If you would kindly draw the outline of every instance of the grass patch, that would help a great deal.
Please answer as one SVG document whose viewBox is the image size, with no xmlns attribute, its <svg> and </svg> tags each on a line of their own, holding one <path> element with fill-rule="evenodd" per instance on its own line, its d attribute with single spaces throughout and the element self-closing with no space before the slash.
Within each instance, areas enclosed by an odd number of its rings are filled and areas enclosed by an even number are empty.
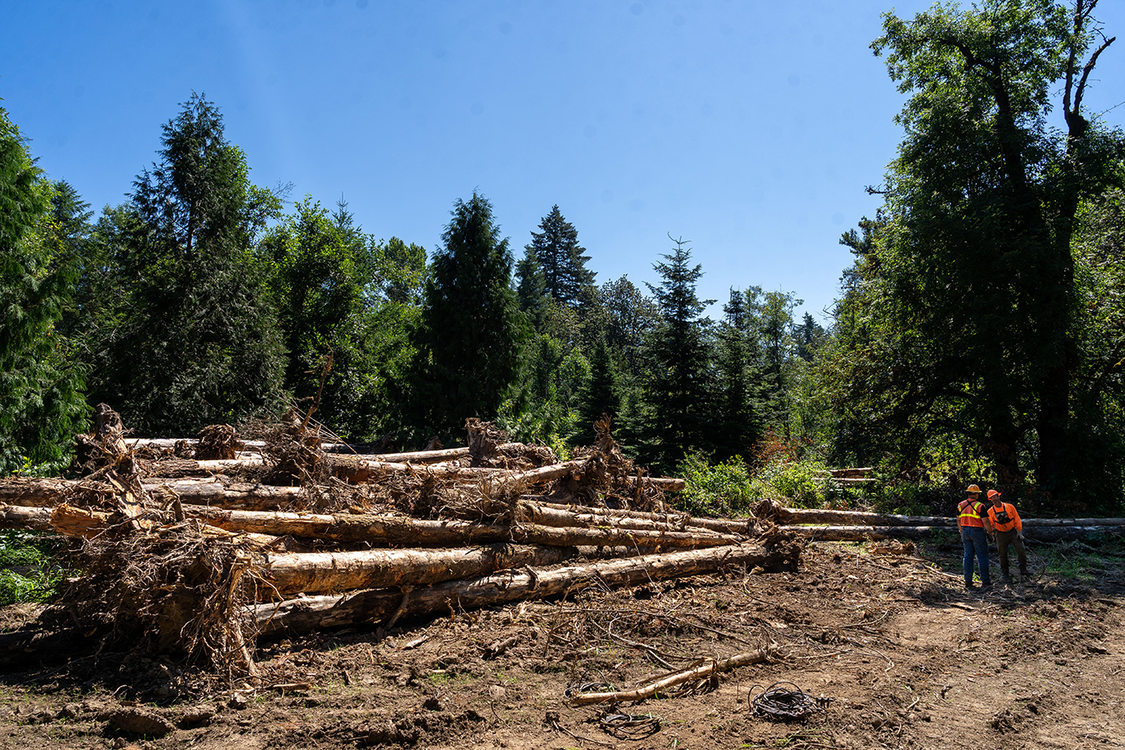
<svg viewBox="0 0 1125 750">
<path fill-rule="evenodd" d="M 54 595 L 56 586 L 66 574 L 59 563 L 59 556 L 65 546 L 65 541 L 55 535 L 23 530 L 0 530 L 0 606 L 24 602 L 40 602 L 48 600 Z"/>
</svg>

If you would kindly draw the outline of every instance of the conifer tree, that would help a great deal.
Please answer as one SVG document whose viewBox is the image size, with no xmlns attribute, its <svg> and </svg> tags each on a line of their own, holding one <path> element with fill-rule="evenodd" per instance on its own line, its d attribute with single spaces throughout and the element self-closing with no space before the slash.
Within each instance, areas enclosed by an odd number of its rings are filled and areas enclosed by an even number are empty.
<svg viewBox="0 0 1125 750">
<path fill-rule="evenodd" d="M 447 439 L 461 436 L 465 418 L 475 417 L 490 419 L 496 416 L 504 394 L 516 377 L 519 349 L 523 339 L 515 290 L 511 287 L 512 258 L 507 239 L 500 236 L 500 227 L 494 222 L 491 203 L 476 192 L 468 201 L 457 200 L 443 236 L 443 247 L 434 255 L 426 286 L 418 345 L 418 380 L 415 401 L 423 431 Z"/>
<path fill-rule="evenodd" d="M 83 420 L 84 408 L 79 375 L 69 360 L 69 342 L 61 335 L 57 325 L 68 302 L 74 273 L 65 253 L 66 228 L 51 219 L 52 188 L 34 165 L 16 126 L 10 121 L 5 110 L 0 107 L 0 406 L 0 472 L 20 467 L 26 458 L 34 463 L 57 460 L 64 455 Z"/>
<path fill-rule="evenodd" d="M 534 256 L 543 273 L 546 292 L 559 304 L 574 307 L 582 306 L 589 301 L 595 277 L 594 273 L 585 267 L 589 259 L 585 249 L 578 244 L 577 229 L 564 218 L 556 203 L 540 224 L 540 232 L 532 232 L 532 243 L 526 247 Z"/>
<path fill-rule="evenodd" d="M 702 274 L 700 265 L 690 265 L 691 254 L 682 238 L 673 240 L 675 247 L 672 253 L 662 255 L 666 260 L 653 266 L 663 279 L 659 285 L 647 285 L 655 297 L 662 320 L 649 338 L 648 349 L 649 368 L 644 390 L 648 419 L 647 437 L 653 464 L 663 469 L 671 469 L 688 451 L 705 447 L 705 428 L 710 419 L 709 357 L 702 312 L 714 300 L 700 300 L 695 289 Z"/>
<path fill-rule="evenodd" d="M 226 141 L 220 110 L 200 95 L 193 95 L 175 118 L 164 125 L 158 161 L 138 177 L 130 203 L 120 220 L 127 229 L 119 234 L 124 246 L 117 251 L 128 301 L 121 320 L 123 331 L 114 341 L 114 367 L 98 374 L 101 391 L 120 389 L 120 409 L 127 424 L 144 433 L 189 434 L 210 423 L 236 421 L 273 402 L 279 394 L 284 360 L 274 312 L 267 296 L 267 269 L 255 251 L 257 236 L 281 205 L 273 194 L 250 184 L 244 152 Z"/>
</svg>

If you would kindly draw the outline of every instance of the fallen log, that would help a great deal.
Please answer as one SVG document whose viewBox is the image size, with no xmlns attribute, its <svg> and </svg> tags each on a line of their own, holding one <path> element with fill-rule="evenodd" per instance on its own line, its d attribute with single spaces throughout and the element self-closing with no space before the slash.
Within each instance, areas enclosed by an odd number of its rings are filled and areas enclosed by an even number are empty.
<svg viewBox="0 0 1125 750">
<path fill-rule="evenodd" d="M 571 705 L 578 706 L 603 703 L 635 702 L 656 696 L 659 692 L 683 683 L 695 682 L 738 667 L 770 661 L 772 653 L 768 648 L 759 650 L 742 653 L 722 660 L 706 659 L 702 663 L 688 669 L 673 672 L 632 690 L 574 694 L 568 698 Z"/>
<path fill-rule="evenodd" d="M 522 499 L 516 507 L 516 518 L 546 526 L 605 526 L 613 528 L 632 528 L 644 531 L 694 531 L 698 533 L 719 533 L 747 535 L 751 525 L 744 521 L 735 521 L 723 526 L 721 531 L 691 524 L 697 519 L 685 515 L 667 514 L 661 519 L 618 515 L 604 508 L 596 508 L 579 505 L 562 506 Z"/>
<path fill-rule="evenodd" d="M 115 514 L 71 506 L 65 503 L 54 508 L 38 508 L 33 510 L 49 513 L 49 530 L 68 536 L 88 538 L 96 537 L 115 522 Z M 276 536 L 244 531 L 231 531 L 204 523 L 199 526 L 199 532 L 204 538 L 234 542 L 255 550 L 264 550 L 278 546 L 280 541 Z M 170 533 L 183 525 L 183 521 L 161 525 L 149 516 L 143 515 L 138 517 L 146 522 L 146 530 L 151 533 L 160 534 Z"/>
<path fill-rule="evenodd" d="M 913 516 L 867 512 L 820 509 L 799 509 L 777 506 L 777 521 L 781 524 L 819 524 L 849 526 L 859 525 L 882 526 L 956 526 L 956 519 L 951 517 Z"/>
<path fill-rule="evenodd" d="M 640 519 L 679 525 L 683 528 L 697 528 L 732 534 L 745 534 L 752 530 L 755 519 L 751 518 L 744 520 L 695 517 L 681 513 L 658 513 L 600 507 L 593 507 L 575 504 L 562 504 L 528 500 L 529 504 L 533 503 L 539 507 L 574 512 L 592 512 L 610 518 Z"/>
<path fill-rule="evenodd" d="M 6 505 L 0 505 L 0 529 L 22 529 L 27 530 L 50 531 L 54 530 L 51 524 L 51 509 L 42 507 L 30 507 Z"/>
<path fill-rule="evenodd" d="M 263 634 L 292 633 L 373 622 L 387 618 L 484 607 L 529 598 L 546 598 L 570 593 L 592 585 L 629 586 L 664 579 L 711 573 L 734 566 L 758 567 L 766 571 L 792 569 L 796 566 L 799 547 L 767 549 L 757 545 L 739 545 L 602 561 L 547 570 L 514 570 L 474 579 L 453 581 L 408 591 L 367 590 L 344 595 L 298 598 L 275 604 L 261 604 L 251 608 L 250 613 Z"/>
<path fill-rule="evenodd" d="M 368 542 L 379 544 L 407 544 L 411 546 L 437 546 L 499 541 L 567 547 L 578 546 L 612 546 L 680 548 L 703 548 L 739 543 L 742 538 L 710 532 L 691 532 L 613 528 L 569 527 L 550 527 L 527 523 L 504 526 L 453 520 L 427 520 L 398 516 L 356 515 L 335 515 L 276 512 L 241 511 L 210 507 L 184 505 L 185 517 L 200 519 L 211 525 L 231 531 L 254 532 L 277 536 L 291 536 L 349 543 Z"/>
<path fill-rule="evenodd" d="M 284 596 L 298 593 L 317 594 L 367 588 L 395 586 L 422 586 L 449 580 L 480 576 L 502 569 L 539 565 L 553 565 L 576 556 L 578 551 L 573 548 L 496 544 L 476 548 L 375 550 L 342 552 L 271 554 L 264 556 L 258 571 Z"/>
<path fill-rule="evenodd" d="M 957 534 L 957 528 L 948 526 L 795 526 L 785 525 L 778 528 L 810 541 L 857 541 L 887 539 L 924 538 L 936 532 Z M 1023 531 L 1026 539 L 1038 541 L 1049 542 L 1084 538 L 1093 535 L 1121 535 L 1121 526 L 1116 525 L 1096 526 L 1030 526 L 1025 523 Z"/>
</svg>

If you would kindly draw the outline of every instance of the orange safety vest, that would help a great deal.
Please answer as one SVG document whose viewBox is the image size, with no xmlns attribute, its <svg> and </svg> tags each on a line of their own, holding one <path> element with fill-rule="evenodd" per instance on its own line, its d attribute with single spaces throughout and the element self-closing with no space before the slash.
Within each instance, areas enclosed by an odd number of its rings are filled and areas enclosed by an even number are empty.
<svg viewBox="0 0 1125 750">
<path fill-rule="evenodd" d="M 958 507 L 958 519 L 960 527 L 973 527 L 984 528 L 982 512 L 983 502 L 969 498 L 960 503 Z"/>
<path fill-rule="evenodd" d="M 993 505 L 988 508 L 987 514 L 995 529 L 998 531 L 1006 532 L 1016 528 L 1022 531 L 1022 522 L 1018 513 L 1013 504 L 1002 502 L 1000 509 Z M 1007 520 L 1001 523 L 997 517 L 1001 514 L 1006 514 Z"/>
</svg>

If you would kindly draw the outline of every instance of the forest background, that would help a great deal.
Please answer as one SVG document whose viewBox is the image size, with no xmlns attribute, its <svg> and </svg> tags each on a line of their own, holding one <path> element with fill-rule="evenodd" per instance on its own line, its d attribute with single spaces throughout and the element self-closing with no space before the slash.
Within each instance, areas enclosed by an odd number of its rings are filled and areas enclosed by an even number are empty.
<svg viewBox="0 0 1125 750">
<path fill-rule="evenodd" d="M 358 225 L 347 203 L 297 199 L 250 182 L 250 156 L 226 139 L 219 105 L 194 92 L 165 125 L 154 163 L 140 170 L 126 201 L 96 214 L 64 177 L 42 173 L 16 124 L 0 109 L 0 467 L 31 474 L 59 472 L 97 402 L 112 404 L 136 435 L 189 436 L 210 423 L 244 423 L 317 402 L 317 418 L 343 438 L 394 449 L 458 443 L 466 417 L 494 420 L 516 440 L 546 443 L 562 453 L 591 440 L 593 420 L 608 413 L 618 442 L 655 472 L 685 474 L 695 487 L 684 501 L 695 512 L 738 513 L 763 494 L 802 504 L 865 502 L 901 510 L 949 513 L 949 503 L 970 480 L 998 488 L 1033 514 L 1125 513 L 1125 192 L 1125 136 L 1082 104 L 1092 73 L 1115 39 L 1097 20 L 1097 2 L 1018 1 L 935 7 L 908 20 L 889 14 L 873 47 L 906 98 L 898 120 L 906 134 L 876 193 L 883 205 L 839 240 L 854 254 L 826 327 L 799 309 L 796 295 L 747 284 L 731 290 L 715 320 L 697 290 L 704 269 L 692 259 L 692 244 L 674 233 L 653 254 L 656 284 L 597 278 L 577 228 L 556 204 L 518 241 L 502 235 L 488 197 L 476 191 L 455 201 L 439 247 L 431 252 L 405 238 L 378 239 Z M 878 480 L 862 499 L 818 479 L 828 465 L 873 466 Z"/>
</svg>

